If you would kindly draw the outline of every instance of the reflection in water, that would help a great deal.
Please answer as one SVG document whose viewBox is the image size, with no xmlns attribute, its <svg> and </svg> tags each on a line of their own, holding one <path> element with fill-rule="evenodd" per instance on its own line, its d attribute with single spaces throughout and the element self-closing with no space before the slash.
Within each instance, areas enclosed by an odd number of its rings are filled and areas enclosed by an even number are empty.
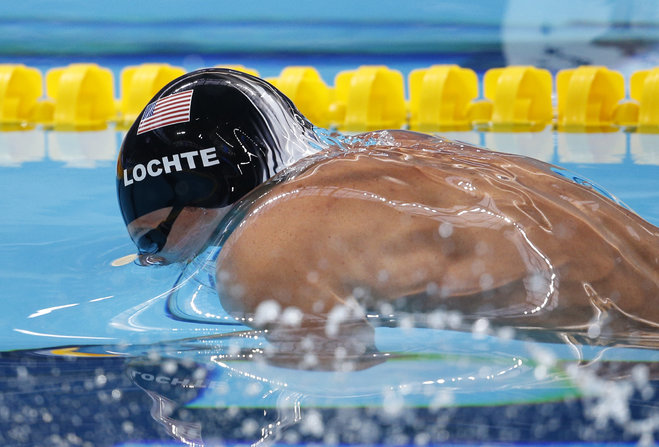
<svg viewBox="0 0 659 447">
<path fill-rule="evenodd" d="M 527 156 L 546 162 L 552 162 L 554 158 L 554 133 L 549 127 L 539 132 L 489 132 L 484 134 L 485 139 L 484 146 L 491 149 Z"/>
<path fill-rule="evenodd" d="M 0 166 L 7 166 L 16 167 L 25 162 L 39 161 L 43 159 L 46 151 L 45 147 L 44 134 L 42 130 L 30 129 L 32 130 L 12 131 L 0 131 Z"/>
<path fill-rule="evenodd" d="M 648 134 L 634 133 L 629 135 L 630 141 L 630 151 L 635 163 L 641 165 L 659 165 L 659 135 L 655 134 Z"/>
<path fill-rule="evenodd" d="M 627 134 L 620 132 L 614 132 L 610 133 L 557 133 L 557 149 L 560 163 L 621 163 L 625 157 L 627 144 Z"/>
<path fill-rule="evenodd" d="M 67 167 L 86 168 L 93 168 L 116 159 L 118 137 L 120 136 L 113 126 L 103 130 L 85 131 L 63 131 L 47 130 L 40 127 L 10 131 L 0 130 L 0 167 L 17 167 L 27 162 L 43 161 L 47 157 L 54 161 L 65 162 Z"/>
<path fill-rule="evenodd" d="M 374 338 L 382 360 L 366 369 L 351 369 L 352 360 L 337 361 L 335 371 L 303 371 L 281 367 L 258 330 L 150 345 L 93 346 L 0 354 L 0 371 L 3 377 L 0 407 L 0 438 L 4 445 L 92 445 L 152 444 L 172 437 L 188 445 L 205 446 L 236 443 L 258 445 L 320 443 L 324 445 L 369 444 L 505 443 L 638 441 L 649 446 L 659 431 L 659 358 L 656 351 L 545 343 L 510 338 L 511 334 L 473 335 L 447 330 L 379 327 Z"/>
<path fill-rule="evenodd" d="M 108 128 L 103 130 L 91 131 L 52 131 L 47 133 L 48 143 L 48 155 L 53 160 L 66 162 L 66 166 L 81 168 L 91 168 L 96 166 L 99 162 L 108 161 L 112 161 L 116 158 L 117 134 L 113 128 Z"/>
<path fill-rule="evenodd" d="M 291 443 L 357 444 L 389 442 L 408 445 L 425 438 L 426 442 L 513 442 L 635 439 L 647 442 L 659 429 L 656 406 L 659 375 L 656 352 L 621 348 L 583 348 L 577 357 L 567 345 L 458 334 L 449 331 L 379 328 L 376 343 L 383 348 L 378 362 L 363 370 L 353 370 L 354 359 L 337 361 L 334 372 L 301 371 L 274 365 L 282 363 L 277 354 L 268 353 L 261 334 L 255 332 L 149 347 L 149 357 L 137 357 L 127 363 L 127 375 L 152 398 L 151 414 L 175 438 L 194 445 L 214 445 L 218 442 L 246 442 L 256 445 L 278 442 Z"/>
</svg>

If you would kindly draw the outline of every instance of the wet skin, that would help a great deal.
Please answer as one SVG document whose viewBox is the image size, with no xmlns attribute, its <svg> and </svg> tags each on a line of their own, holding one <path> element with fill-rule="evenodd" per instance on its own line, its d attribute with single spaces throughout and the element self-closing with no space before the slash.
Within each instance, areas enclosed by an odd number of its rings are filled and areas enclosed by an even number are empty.
<svg viewBox="0 0 659 447">
<path fill-rule="evenodd" d="M 298 354 L 310 338 L 321 368 L 331 368 L 337 346 L 361 362 L 361 353 L 373 351 L 373 329 L 360 314 L 367 311 L 381 312 L 384 307 L 420 314 L 443 309 L 461 312 L 467 322 L 484 317 L 494 325 L 587 332 L 597 322 L 597 333 L 612 338 L 634 336 L 636 344 L 656 346 L 659 317 L 659 229 L 591 189 L 552 172 L 549 165 L 529 158 L 493 152 L 409 132 L 389 132 L 384 144 L 339 151 L 333 147 L 311 158 L 315 160 L 287 181 L 259 188 L 243 200 L 253 201 L 245 218 L 224 243 L 216 264 L 218 291 L 223 307 L 241 321 L 255 317 L 262 302 L 275 301 L 281 309 L 292 307 L 300 310 L 303 318 L 299 325 L 249 323 L 256 327 L 269 327 L 269 338 L 281 353 L 287 353 L 286 366 L 299 366 Z M 164 249 L 150 259 L 149 263 L 170 263 L 190 260 L 205 247 L 226 211 L 186 207 L 175 221 Z M 134 241 L 167 218 L 172 208 L 164 208 L 141 217 L 127 226 Z M 328 332 L 333 310 L 347 302 L 358 310 Z M 649 341 L 637 341 L 649 335 Z"/>
<path fill-rule="evenodd" d="M 224 308 L 237 317 L 255 316 L 260 303 L 273 299 L 281 308 L 296 307 L 304 314 L 302 329 L 326 321 L 335 305 L 357 301 L 363 308 L 378 310 L 384 302 L 404 310 L 425 312 L 437 309 L 459 310 L 467 319 L 488 318 L 491 323 L 526 328 L 586 330 L 596 321 L 601 334 L 656 333 L 659 326 L 659 229 L 586 186 L 579 185 L 551 171 L 549 165 L 532 159 L 489 151 L 408 132 L 391 132 L 389 142 L 342 152 L 331 149 L 301 173 L 259 195 L 245 218 L 224 244 L 217 262 L 219 295 Z M 364 331 L 358 324 L 351 331 Z"/>
</svg>

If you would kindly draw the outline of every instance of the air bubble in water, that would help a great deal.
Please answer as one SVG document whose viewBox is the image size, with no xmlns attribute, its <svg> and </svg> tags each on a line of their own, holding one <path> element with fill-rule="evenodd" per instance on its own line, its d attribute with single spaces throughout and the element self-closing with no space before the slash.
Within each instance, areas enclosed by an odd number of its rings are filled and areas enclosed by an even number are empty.
<svg viewBox="0 0 659 447">
<path fill-rule="evenodd" d="M 316 437 L 322 436 L 324 432 L 324 426 L 321 414 L 319 412 L 311 410 L 307 412 L 302 419 L 302 421 L 300 429 L 302 433 L 306 434 L 310 434 Z"/>
<path fill-rule="evenodd" d="M 400 393 L 395 392 L 387 387 L 383 394 L 383 408 L 385 415 L 390 416 L 396 416 L 400 414 L 404 408 L 404 402 L 403 398 Z"/>
<path fill-rule="evenodd" d="M 254 419 L 248 418 L 243 421 L 241 426 L 241 430 L 244 436 L 248 437 L 252 437 L 257 431 L 259 429 L 259 425 Z"/>
<path fill-rule="evenodd" d="M 176 373 L 178 367 L 177 363 L 173 360 L 166 360 L 161 364 L 161 368 L 164 373 L 168 375 L 172 375 Z"/>
</svg>

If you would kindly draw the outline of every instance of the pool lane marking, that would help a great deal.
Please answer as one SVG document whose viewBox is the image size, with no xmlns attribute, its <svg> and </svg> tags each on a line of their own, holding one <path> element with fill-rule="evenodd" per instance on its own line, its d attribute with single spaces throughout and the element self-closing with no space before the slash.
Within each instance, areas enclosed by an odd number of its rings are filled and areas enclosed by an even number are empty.
<svg viewBox="0 0 659 447">
<path fill-rule="evenodd" d="M 113 353 L 96 353 L 82 352 L 78 351 L 79 347 L 67 347 L 69 348 L 53 349 L 48 352 L 53 355 L 60 356 L 85 357 L 120 357 L 121 355 Z"/>
</svg>

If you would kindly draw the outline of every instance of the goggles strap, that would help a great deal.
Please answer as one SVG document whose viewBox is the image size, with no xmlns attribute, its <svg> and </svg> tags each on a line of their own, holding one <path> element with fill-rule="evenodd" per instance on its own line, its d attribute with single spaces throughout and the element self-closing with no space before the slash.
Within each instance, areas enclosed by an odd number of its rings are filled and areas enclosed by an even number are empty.
<svg viewBox="0 0 659 447">
<path fill-rule="evenodd" d="M 154 254 L 159 252 L 165 245 L 172 228 L 174 221 L 177 219 L 184 207 L 182 206 L 174 206 L 166 218 L 155 228 L 140 237 L 136 243 L 140 254 Z"/>
</svg>

